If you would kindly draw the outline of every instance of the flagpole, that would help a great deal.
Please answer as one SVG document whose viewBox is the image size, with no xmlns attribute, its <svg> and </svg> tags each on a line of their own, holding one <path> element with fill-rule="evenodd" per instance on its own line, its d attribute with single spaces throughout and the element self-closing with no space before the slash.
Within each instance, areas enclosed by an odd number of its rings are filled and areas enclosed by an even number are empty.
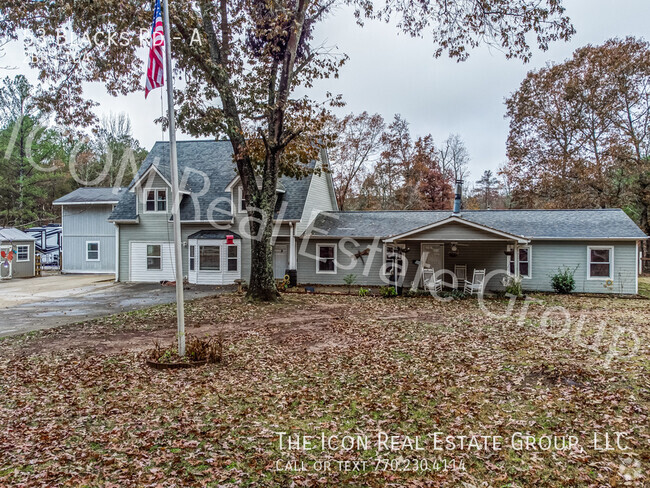
<svg viewBox="0 0 650 488">
<path fill-rule="evenodd" d="M 181 357 L 185 355 L 184 298 L 183 287 L 181 227 L 180 218 L 180 195 L 178 185 L 179 178 L 178 173 L 175 127 L 175 118 L 173 96 L 173 83 L 171 53 L 170 26 L 168 0 L 163 0 L 164 35 L 165 39 L 166 83 L 168 103 L 168 112 L 169 134 L 171 179 L 172 189 L 172 211 L 174 242 L 177 310 L 178 340 L 178 353 Z"/>
</svg>

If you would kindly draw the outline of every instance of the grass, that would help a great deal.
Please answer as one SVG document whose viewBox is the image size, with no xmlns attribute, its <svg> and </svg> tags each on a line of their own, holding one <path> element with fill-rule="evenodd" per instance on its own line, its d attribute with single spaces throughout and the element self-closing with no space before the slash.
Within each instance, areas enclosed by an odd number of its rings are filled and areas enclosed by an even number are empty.
<svg viewBox="0 0 650 488">
<path fill-rule="evenodd" d="M 645 276 L 647 277 L 640 277 L 638 287 L 639 294 L 647 298 L 650 298 L 650 277 Z"/>
<path fill-rule="evenodd" d="M 248 304 L 233 294 L 194 301 L 188 313 L 189 333 L 224 336 L 224 363 L 190 370 L 152 371 L 144 366 L 139 351 L 155 339 L 173 341 L 174 308 L 166 306 L 6 340 L 0 343 L 0 485 L 143 486 L 463 486 L 646 486 L 649 482 L 650 340 L 648 301 L 639 299 L 539 296 L 551 305 L 531 305 L 522 320 L 522 302 L 506 317 L 504 301 L 490 300 L 483 311 L 474 299 L 444 303 L 424 299 L 317 296 L 289 296 L 279 305 Z M 544 435 L 577 436 L 580 447 L 569 451 L 513 448 L 510 441 L 518 433 L 530 435 L 538 444 Z M 331 446 L 302 450 L 280 446 L 280 431 L 298 442 L 304 436 L 333 438 Z M 593 435 L 615 434 L 624 431 L 627 450 L 597 451 Z M 500 450 L 459 447 L 460 436 L 490 436 L 501 439 Z M 368 437 L 368 449 L 342 449 L 340 440 L 347 435 Z M 436 431 L 455 440 L 456 448 L 436 450 L 433 439 Z M 377 440 L 382 435 L 394 436 L 397 450 L 380 449 Z M 568 330 L 559 308 L 563 307 L 571 318 Z M 421 450 L 410 449 L 417 437 Z"/>
</svg>

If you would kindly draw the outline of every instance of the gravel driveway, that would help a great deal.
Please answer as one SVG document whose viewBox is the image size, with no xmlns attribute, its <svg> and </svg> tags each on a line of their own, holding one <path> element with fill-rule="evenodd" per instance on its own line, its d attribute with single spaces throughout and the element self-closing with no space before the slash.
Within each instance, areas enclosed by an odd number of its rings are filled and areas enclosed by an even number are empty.
<svg viewBox="0 0 650 488">
<path fill-rule="evenodd" d="M 67 289 L 61 285 L 53 275 L 48 277 L 27 279 L 0 283 L 0 296 L 10 297 L 0 300 L 0 337 L 19 334 L 58 326 L 132 310 L 142 309 L 161 304 L 171 303 L 175 301 L 175 287 L 163 287 L 158 284 L 132 283 L 116 283 L 108 280 L 104 277 L 93 280 L 86 276 L 77 280 L 69 280 Z M 187 300 L 218 294 L 224 291 L 213 286 L 197 286 L 193 285 L 184 291 Z M 69 276 L 58 276 L 65 281 Z M 38 280 L 49 280 L 45 285 Z"/>
</svg>

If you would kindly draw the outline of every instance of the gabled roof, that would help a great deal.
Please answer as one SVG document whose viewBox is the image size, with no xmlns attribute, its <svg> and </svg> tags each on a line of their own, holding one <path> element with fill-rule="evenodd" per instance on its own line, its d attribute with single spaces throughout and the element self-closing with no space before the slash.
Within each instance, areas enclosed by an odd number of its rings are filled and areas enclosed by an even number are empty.
<svg viewBox="0 0 650 488">
<path fill-rule="evenodd" d="M 0 241 L 4 242 L 9 241 L 35 241 L 35 238 L 26 233 L 15 228 L 0 228 Z"/>
<path fill-rule="evenodd" d="M 521 236 L 501 231 L 485 225 L 473 222 L 467 219 L 463 219 L 459 216 L 452 214 L 452 215 L 444 219 L 435 222 L 391 237 L 385 240 L 388 242 L 392 242 L 400 239 L 409 238 L 417 238 L 417 235 L 423 232 L 452 223 L 457 223 L 481 230 L 500 238 L 504 239 L 515 240 L 522 244 L 528 243 L 529 241 Z"/>
<path fill-rule="evenodd" d="M 528 239 L 602 239 L 626 239 L 635 240 L 648 238 L 641 229 L 620 209 L 595 209 L 587 210 L 463 210 L 460 215 L 461 219 L 503 232 Z M 446 219 L 452 216 L 451 211 L 361 211 L 357 212 L 325 212 L 320 214 L 305 234 L 317 236 L 324 234 L 331 237 L 377 237 L 390 238 Z"/>
<path fill-rule="evenodd" d="M 185 195 L 181 202 L 181 221 L 227 220 L 231 219 L 231 195 L 226 189 L 236 176 L 236 167 L 232 159 L 233 151 L 230 141 L 178 141 L 177 152 L 180 180 L 187 182 L 179 189 L 193 195 Z M 278 209 L 283 201 L 287 202 L 284 220 L 300 220 L 311 179 L 311 175 L 301 179 L 282 177 L 278 186 L 284 188 L 287 193 L 279 194 Z M 137 173 L 129 188 L 154 167 L 166 181 L 171 181 L 169 163 L 169 142 L 156 142 Z M 136 218 L 135 195 L 131 192 L 126 192 L 108 219 L 112 221 L 131 221 Z M 315 161 L 309 164 L 313 168 Z M 195 210 L 195 200 L 198 211 Z"/>
<path fill-rule="evenodd" d="M 117 188 L 83 187 L 77 189 L 70 193 L 54 201 L 52 205 L 87 205 L 100 204 L 104 205 L 111 204 L 117 204 L 125 191 L 125 188 Z"/>
</svg>

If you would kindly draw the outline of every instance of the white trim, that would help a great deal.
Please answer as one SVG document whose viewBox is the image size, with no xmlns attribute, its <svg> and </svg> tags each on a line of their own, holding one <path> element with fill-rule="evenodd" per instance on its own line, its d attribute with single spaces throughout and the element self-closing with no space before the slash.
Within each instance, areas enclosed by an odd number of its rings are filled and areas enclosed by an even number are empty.
<svg viewBox="0 0 650 488">
<path fill-rule="evenodd" d="M 337 250 L 338 246 L 335 244 L 330 244 L 316 243 L 316 274 L 337 274 L 338 269 L 337 260 Z M 320 252 L 321 247 L 334 247 L 334 254 L 333 258 L 334 264 L 334 271 L 323 271 L 319 269 L 319 265 L 321 261 Z"/>
<path fill-rule="evenodd" d="M 195 255 L 198 259 L 198 267 L 195 261 L 195 266 L 198 272 L 219 273 L 223 273 L 223 254 L 222 247 L 225 245 L 221 243 L 215 243 L 209 242 L 212 240 L 205 240 L 206 242 L 202 244 L 199 239 L 197 239 L 198 243 L 197 242 L 198 254 L 195 250 Z M 213 247 L 219 249 L 219 264 L 218 262 L 219 269 L 201 269 L 201 247 Z M 226 240 L 218 240 L 224 242 Z"/>
<path fill-rule="evenodd" d="M 640 239 L 647 239 L 650 237 L 642 237 L 644 238 L 636 237 L 551 237 L 545 236 L 543 237 L 530 237 L 530 240 L 543 240 L 566 241 L 625 241 L 630 240 L 637 241 Z"/>
<path fill-rule="evenodd" d="M 88 262 L 97 262 L 101 261 L 100 242 L 101 241 L 91 240 L 86 240 L 85 243 L 85 261 Z M 89 251 L 88 246 L 90 244 L 97 244 L 97 259 L 89 259 L 88 255 Z M 95 251 L 91 251 L 89 252 L 93 252 Z"/>
<path fill-rule="evenodd" d="M 225 267 L 224 272 L 227 273 L 234 273 L 232 272 L 239 273 L 240 271 L 241 264 L 240 257 L 240 247 L 237 243 L 229 244 L 224 244 L 225 250 Z M 229 269 L 229 261 L 232 259 L 236 259 L 237 265 L 236 269 L 234 270 Z M 229 248 L 235 248 L 237 252 L 236 258 L 231 258 L 229 255 Z"/>
<path fill-rule="evenodd" d="M 510 276 L 518 276 L 524 279 L 532 279 L 532 247 L 529 243 L 529 245 L 514 245 L 514 252 L 512 257 L 507 254 L 507 271 Z M 522 249 L 528 249 L 528 275 L 523 275 L 520 273 L 519 250 Z M 510 273 L 510 265 L 513 258 L 514 258 L 514 268 L 515 272 L 514 275 Z"/>
<path fill-rule="evenodd" d="M 614 268 L 614 246 L 600 246 L 596 245 L 594 246 L 587 246 L 587 280 L 603 281 L 604 280 L 613 280 Z M 591 250 L 605 250 L 605 249 L 610 251 L 609 260 L 609 276 L 603 277 L 600 276 L 594 277 L 591 276 L 591 264 L 592 264 L 590 260 Z M 597 262 L 593 264 L 605 264 Z"/>
<path fill-rule="evenodd" d="M 170 188 L 172 187 L 171 183 L 167 180 L 157 168 L 153 163 L 142 175 L 139 179 L 134 182 L 131 191 L 135 191 L 133 189 L 142 187 L 141 182 L 148 177 L 149 174 L 152 170 L 156 172 L 160 177 Z"/>
<path fill-rule="evenodd" d="M 636 246 L 633 247 L 636 251 L 636 260 L 635 258 L 636 264 L 636 273 L 634 276 L 634 294 L 637 295 L 639 294 L 639 265 L 641 262 L 641 250 L 639 249 L 640 241 L 636 241 Z"/>
<path fill-rule="evenodd" d="M 290 230 L 289 241 L 289 270 L 297 270 L 296 261 L 296 240 L 294 232 L 294 227 L 295 227 L 293 223 L 289 223 Z"/>
<path fill-rule="evenodd" d="M 167 188 L 160 188 L 143 188 L 143 192 L 147 192 L 143 197 L 143 213 L 160 214 L 165 214 L 169 213 L 169 192 Z M 158 210 L 158 191 L 165 191 L 165 210 Z M 148 196 L 148 192 L 154 191 L 154 208 L 156 209 L 151 211 L 147 210 Z"/>
<path fill-rule="evenodd" d="M 56 202 L 51 205 L 56 206 L 79 205 L 115 205 L 119 203 L 119 200 L 115 201 L 94 201 L 72 202 L 64 202 L 56 203 Z"/>
<path fill-rule="evenodd" d="M 237 197 L 236 208 L 238 214 L 247 213 L 247 209 L 242 207 L 241 203 L 243 199 L 243 186 L 239 186 L 237 192 Z"/>
<path fill-rule="evenodd" d="M 115 242 L 115 281 L 117 282 L 119 281 L 120 259 L 120 231 L 118 223 L 114 223 L 115 229 L 116 229 L 115 234 L 116 239 Z"/>
<path fill-rule="evenodd" d="M 239 175 L 238 175 L 225 187 L 224 192 L 228 192 L 232 193 L 232 190 L 234 187 L 241 179 Z"/>
<path fill-rule="evenodd" d="M 22 245 L 16 245 L 16 262 L 29 262 L 30 258 L 30 247 L 27 243 L 27 245 L 20 244 Z M 25 259 L 20 259 L 19 257 L 20 253 L 19 250 L 22 246 L 27 248 L 27 258 Z"/>
<path fill-rule="evenodd" d="M 136 219 L 128 219 L 130 220 L 121 219 L 113 220 L 109 219 L 108 222 L 111 222 L 117 225 L 118 224 L 128 224 L 139 223 L 139 217 L 134 218 Z"/>
<path fill-rule="evenodd" d="M 513 239 L 522 244 L 528 244 L 529 241 L 523 237 L 501 231 L 479 224 L 467 220 L 454 215 L 437 222 L 419 227 L 407 232 L 385 239 L 385 242 L 393 242 L 396 240 L 415 234 L 454 222 L 458 223 L 494 234 L 509 239 Z"/>
</svg>

